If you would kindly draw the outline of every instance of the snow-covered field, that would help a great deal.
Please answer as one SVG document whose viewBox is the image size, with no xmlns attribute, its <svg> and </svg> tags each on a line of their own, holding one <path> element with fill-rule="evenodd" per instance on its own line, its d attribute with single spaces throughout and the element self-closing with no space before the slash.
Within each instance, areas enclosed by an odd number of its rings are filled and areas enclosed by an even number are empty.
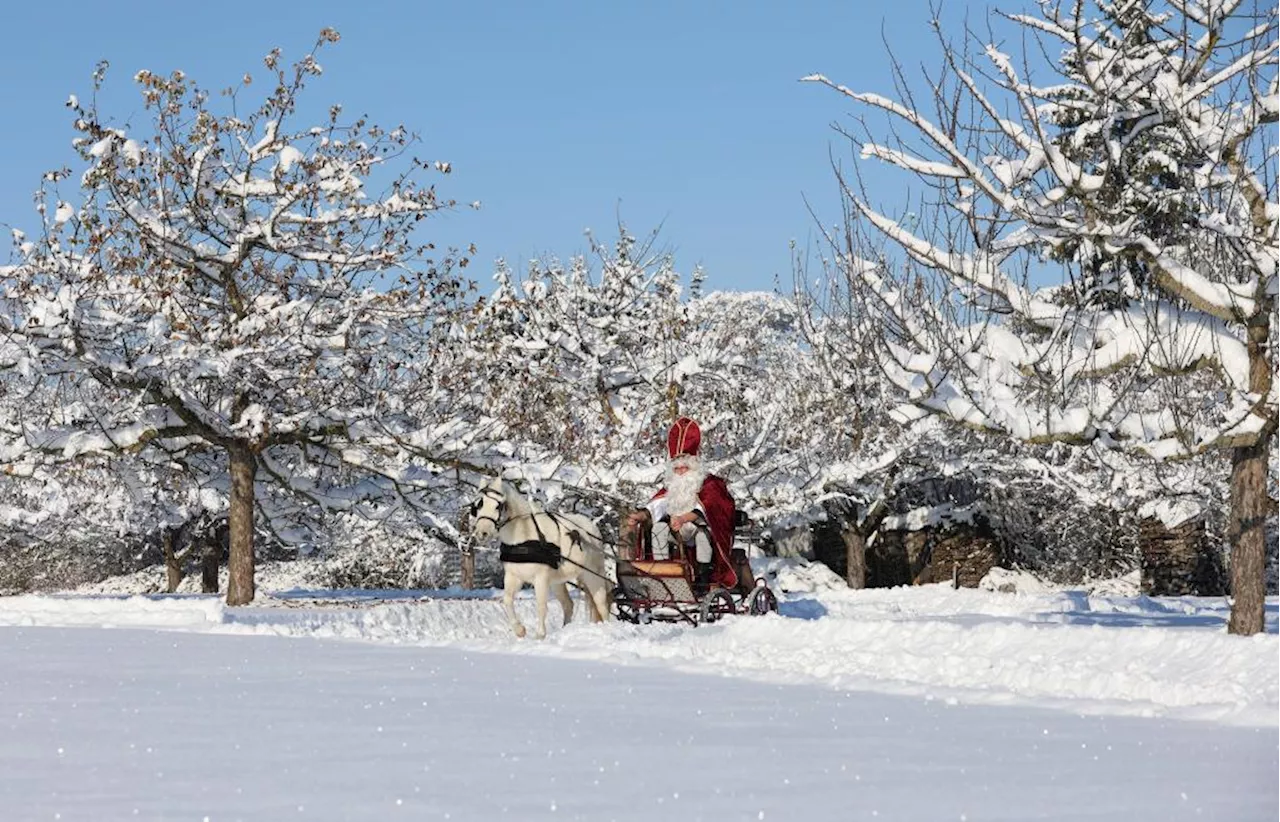
<svg viewBox="0 0 1280 822">
<path fill-rule="evenodd" d="M 1275 601 L 1269 602 L 1267 634 L 1247 639 L 1225 636 L 1222 599 L 1152 599 L 1054 591 L 1020 594 L 927 587 L 853 592 L 792 579 L 781 616 L 731 619 L 704 627 L 559 624 L 559 606 L 551 605 L 552 633 L 544 643 L 511 637 L 496 599 L 421 592 L 280 592 L 249 608 L 227 608 L 213 597 L 29 596 L 0 599 L 0 818 L 7 820 L 554 819 L 1275 820 L 1277 813 L 1280 680 Z"/>
</svg>

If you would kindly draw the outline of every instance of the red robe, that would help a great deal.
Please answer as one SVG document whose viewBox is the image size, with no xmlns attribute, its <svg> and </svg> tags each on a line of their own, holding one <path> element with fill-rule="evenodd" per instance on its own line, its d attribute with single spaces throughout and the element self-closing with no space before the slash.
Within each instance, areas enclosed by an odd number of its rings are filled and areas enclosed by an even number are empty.
<svg viewBox="0 0 1280 822">
<path fill-rule="evenodd" d="M 699 501 L 706 516 L 708 526 L 711 532 L 713 545 L 713 557 L 712 582 L 731 589 L 737 584 L 737 575 L 730 560 L 730 553 L 733 543 L 736 506 L 724 480 L 716 475 L 708 474 L 698 494 Z M 654 499 L 663 498 L 666 494 L 665 487 L 655 495 Z"/>
</svg>

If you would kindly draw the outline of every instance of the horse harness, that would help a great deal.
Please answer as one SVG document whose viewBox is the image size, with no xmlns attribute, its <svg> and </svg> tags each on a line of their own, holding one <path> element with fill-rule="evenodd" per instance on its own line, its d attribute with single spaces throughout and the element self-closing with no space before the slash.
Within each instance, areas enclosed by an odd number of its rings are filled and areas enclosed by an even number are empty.
<svg viewBox="0 0 1280 822">
<path fill-rule="evenodd" d="M 545 564 L 554 569 L 558 569 L 561 563 L 565 562 L 611 583 L 608 577 L 564 555 L 559 545 L 547 540 L 538 522 L 538 514 L 549 517 L 560 527 L 560 518 L 552 512 L 531 512 L 517 515 L 531 518 L 537 539 L 511 544 L 500 541 L 499 556 L 501 562 Z M 505 497 L 494 488 L 487 487 L 482 490 L 482 496 L 499 499 L 495 516 L 480 515 L 481 500 L 476 500 L 471 507 L 471 514 L 477 519 L 486 519 L 493 523 L 495 531 L 500 531 L 506 504 Z M 576 529 L 565 529 L 572 545 L 582 547 L 582 534 Z M 506 521 L 516 518 L 511 516 Z"/>
<path fill-rule="evenodd" d="M 540 525 L 537 512 L 516 515 L 529 517 L 537 538 L 517 543 L 500 542 L 499 557 L 503 563 L 537 563 L 547 565 L 554 569 L 558 569 L 563 561 L 583 567 L 579 564 L 564 556 L 560 545 L 547 539 Z M 576 529 L 566 529 L 565 532 L 574 546 L 581 546 L 582 540 L 581 533 Z M 560 529 L 559 519 L 554 513 L 540 512 L 545 516 L 550 517 Z M 493 522 L 496 530 L 500 530 L 498 519 L 486 516 L 479 518 L 488 519 Z M 499 505 L 498 518 L 502 517 L 502 504 Z M 506 519 L 510 522 L 514 517 Z"/>
</svg>

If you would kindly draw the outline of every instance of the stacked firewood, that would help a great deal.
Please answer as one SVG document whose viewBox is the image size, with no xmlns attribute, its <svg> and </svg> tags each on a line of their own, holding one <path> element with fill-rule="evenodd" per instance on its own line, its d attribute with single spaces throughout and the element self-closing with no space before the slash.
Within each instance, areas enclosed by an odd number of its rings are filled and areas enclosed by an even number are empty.
<svg viewBox="0 0 1280 822">
<path fill-rule="evenodd" d="M 1227 581 L 1220 557 L 1210 542 L 1205 519 L 1196 517 L 1169 528 L 1156 517 L 1142 519 L 1139 524 L 1139 542 L 1141 558 L 1141 591 L 1148 596 L 1177 596 L 1182 595 L 1221 596 L 1227 593 Z"/>
<path fill-rule="evenodd" d="M 1000 564 L 1002 551 L 994 538 L 970 527 L 962 527 L 938 535 L 932 547 L 929 563 L 916 578 L 916 584 L 951 580 L 959 587 L 977 588 L 980 582 L 992 568 Z"/>
<path fill-rule="evenodd" d="M 867 552 L 867 569 L 868 587 L 884 587 L 954 581 L 961 587 L 975 587 L 992 568 L 1000 564 L 1003 554 L 1000 545 L 987 529 L 964 523 L 954 523 L 942 528 L 928 528 L 912 531 L 889 530 L 880 532 Z"/>
</svg>

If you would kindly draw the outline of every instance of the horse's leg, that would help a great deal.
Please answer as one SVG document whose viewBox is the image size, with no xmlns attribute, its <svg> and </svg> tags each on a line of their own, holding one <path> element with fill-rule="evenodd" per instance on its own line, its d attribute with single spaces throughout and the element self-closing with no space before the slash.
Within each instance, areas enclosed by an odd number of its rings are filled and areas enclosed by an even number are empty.
<svg viewBox="0 0 1280 822">
<path fill-rule="evenodd" d="M 533 584 L 535 592 L 536 610 L 538 620 L 535 635 L 536 639 L 544 639 L 546 635 L 546 618 L 548 589 L 550 585 L 549 575 L 550 567 L 543 569 L 535 576 Z"/>
<path fill-rule="evenodd" d="M 522 583 L 511 569 L 505 569 L 504 574 L 504 584 L 503 603 L 509 623 L 517 637 L 524 637 L 526 633 L 525 627 L 519 620 L 515 611 L 514 598 L 517 591 L 522 587 Z"/>
<path fill-rule="evenodd" d="M 605 622 L 609 620 L 610 613 L 609 608 L 609 586 L 602 581 L 596 580 L 587 590 L 588 600 L 592 605 L 592 612 L 591 616 L 593 622 Z"/>
<path fill-rule="evenodd" d="M 565 582 L 561 581 L 554 584 L 554 592 L 557 599 L 561 605 L 564 616 L 564 624 L 568 625 L 572 620 L 574 604 Z"/>
<path fill-rule="evenodd" d="M 593 623 L 601 621 L 595 596 L 595 583 L 584 574 L 577 577 L 576 584 L 583 593 L 584 598 L 588 611 L 590 621 Z"/>
<path fill-rule="evenodd" d="M 600 621 L 596 603 L 595 603 L 590 591 L 583 587 L 582 589 L 589 619 L 592 624 Z"/>
</svg>

